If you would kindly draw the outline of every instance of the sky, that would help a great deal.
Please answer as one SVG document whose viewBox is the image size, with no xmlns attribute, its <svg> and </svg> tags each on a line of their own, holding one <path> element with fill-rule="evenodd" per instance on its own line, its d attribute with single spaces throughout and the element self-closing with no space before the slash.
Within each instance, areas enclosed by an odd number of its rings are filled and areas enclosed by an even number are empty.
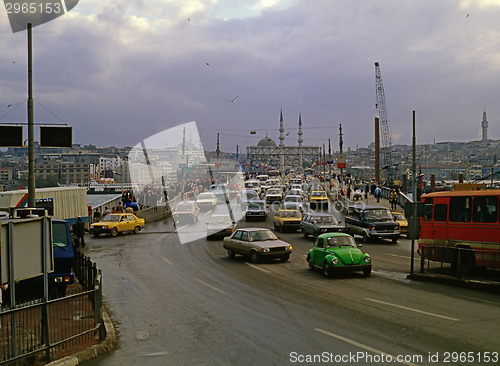
<svg viewBox="0 0 500 366">
<path fill-rule="evenodd" d="M 416 111 L 417 144 L 449 141 L 480 140 L 482 113 L 486 110 L 489 123 L 488 138 L 500 140 L 500 0 L 116 0 L 80 0 L 76 7 L 63 16 L 33 28 L 33 70 L 35 123 L 65 123 L 73 128 L 73 143 L 122 147 L 131 146 L 160 132 L 187 122 L 196 121 L 205 150 L 214 150 L 219 132 L 221 150 L 228 152 L 243 151 L 267 135 L 278 142 L 280 111 L 284 112 L 285 145 L 297 145 L 298 119 L 302 117 L 304 146 L 321 146 L 331 140 L 333 152 L 338 150 L 339 124 L 343 130 L 344 148 L 366 147 L 374 141 L 374 118 L 376 114 L 375 61 L 380 63 L 392 144 L 411 144 L 412 110 Z M 0 9 L 0 123 L 26 122 L 27 76 L 27 31 L 13 33 L 4 6 Z"/>
</svg>

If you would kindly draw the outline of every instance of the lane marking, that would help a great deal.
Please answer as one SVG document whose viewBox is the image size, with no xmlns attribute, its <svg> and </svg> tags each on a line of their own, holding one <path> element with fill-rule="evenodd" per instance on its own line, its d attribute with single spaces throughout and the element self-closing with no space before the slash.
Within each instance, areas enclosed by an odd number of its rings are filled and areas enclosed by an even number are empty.
<svg viewBox="0 0 500 366">
<path fill-rule="evenodd" d="M 166 257 L 162 256 L 161 257 L 162 259 L 170 265 L 172 264 L 171 261 L 169 261 Z"/>
<path fill-rule="evenodd" d="M 214 211 L 212 210 L 210 210 L 206 212 L 205 211 L 204 215 L 207 215 L 211 213 L 212 212 Z"/>
<path fill-rule="evenodd" d="M 226 292 L 220 289 L 205 282 L 199 279 L 194 279 L 207 287 L 211 288 L 213 290 L 218 292 L 222 294 L 227 294 Z"/>
<path fill-rule="evenodd" d="M 384 253 L 387 255 L 395 257 L 407 259 L 411 259 L 411 257 L 409 256 L 405 256 L 388 253 Z M 416 258 L 414 257 L 414 259 L 418 259 Z"/>
<path fill-rule="evenodd" d="M 365 301 L 366 300 L 386 305 L 406 310 L 411 311 L 422 314 L 436 317 L 448 320 L 455 321 L 459 321 L 459 319 L 446 316 L 428 312 L 404 306 L 378 300 L 369 298 L 365 298 Z"/>
<path fill-rule="evenodd" d="M 183 229 L 189 226 L 189 224 L 185 224 L 185 225 L 179 228 L 177 228 L 176 232 L 178 232 Z"/>
<path fill-rule="evenodd" d="M 350 339 L 344 337 L 330 332 L 319 328 L 315 328 L 314 330 L 318 332 L 326 335 L 340 340 L 355 346 L 365 350 L 382 356 L 382 355 L 387 356 L 391 356 L 393 360 L 397 360 L 397 357 L 373 348 Z M 399 361 L 397 362 L 408 366 L 419 366 L 416 364 L 411 362 L 403 361 Z"/>
<path fill-rule="evenodd" d="M 245 262 L 245 264 L 253 268 L 261 271 L 267 273 L 272 273 L 271 271 L 264 269 L 250 263 Z"/>
</svg>

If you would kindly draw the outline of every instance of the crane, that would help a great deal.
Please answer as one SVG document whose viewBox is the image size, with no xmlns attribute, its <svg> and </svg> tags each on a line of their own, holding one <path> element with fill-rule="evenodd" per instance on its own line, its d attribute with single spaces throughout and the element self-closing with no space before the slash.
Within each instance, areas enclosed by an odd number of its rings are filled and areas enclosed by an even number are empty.
<svg viewBox="0 0 500 366">
<path fill-rule="evenodd" d="M 381 149 L 383 161 L 382 165 L 384 170 L 387 170 L 387 176 L 388 180 L 392 185 L 393 179 L 393 173 L 394 169 L 392 159 L 392 148 L 391 135 L 385 100 L 385 94 L 382 79 L 379 62 L 375 62 L 376 95 L 376 102 L 377 100 L 376 108 L 378 113 L 381 133 Z"/>
</svg>

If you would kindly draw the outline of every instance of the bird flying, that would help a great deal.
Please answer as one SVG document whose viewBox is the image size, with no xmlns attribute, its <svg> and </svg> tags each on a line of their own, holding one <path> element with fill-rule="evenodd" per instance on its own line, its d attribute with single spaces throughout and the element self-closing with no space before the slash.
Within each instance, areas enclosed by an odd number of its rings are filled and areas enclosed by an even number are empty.
<svg viewBox="0 0 500 366">
<path fill-rule="evenodd" d="M 231 99 L 225 99 L 228 101 L 232 103 L 234 103 L 238 97 L 237 95 L 235 98 Z"/>
</svg>

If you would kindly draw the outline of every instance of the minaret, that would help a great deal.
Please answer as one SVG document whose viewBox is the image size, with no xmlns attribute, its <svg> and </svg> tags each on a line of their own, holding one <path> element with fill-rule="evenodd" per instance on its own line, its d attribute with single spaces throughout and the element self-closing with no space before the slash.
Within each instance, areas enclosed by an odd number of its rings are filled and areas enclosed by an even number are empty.
<svg viewBox="0 0 500 366">
<path fill-rule="evenodd" d="M 279 145 L 280 147 L 284 147 L 285 146 L 284 141 L 285 138 L 284 133 L 284 125 L 283 121 L 282 110 L 280 110 L 280 128 L 279 130 L 280 134 L 279 139 L 280 141 Z M 280 154 L 280 168 L 281 174 L 283 174 L 284 166 L 284 155 L 282 154 Z"/>
<path fill-rule="evenodd" d="M 299 171 L 301 171 L 303 167 L 303 157 L 301 148 L 302 146 L 303 140 L 302 136 L 303 134 L 302 127 L 301 114 L 299 114 L 299 129 L 298 133 L 299 139 L 298 137 L 299 155 Z"/>
<path fill-rule="evenodd" d="M 487 134 L 487 130 L 488 124 L 486 112 L 484 109 L 482 123 L 481 122 L 482 129 L 482 142 L 487 142 L 488 139 Z"/>
</svg>

